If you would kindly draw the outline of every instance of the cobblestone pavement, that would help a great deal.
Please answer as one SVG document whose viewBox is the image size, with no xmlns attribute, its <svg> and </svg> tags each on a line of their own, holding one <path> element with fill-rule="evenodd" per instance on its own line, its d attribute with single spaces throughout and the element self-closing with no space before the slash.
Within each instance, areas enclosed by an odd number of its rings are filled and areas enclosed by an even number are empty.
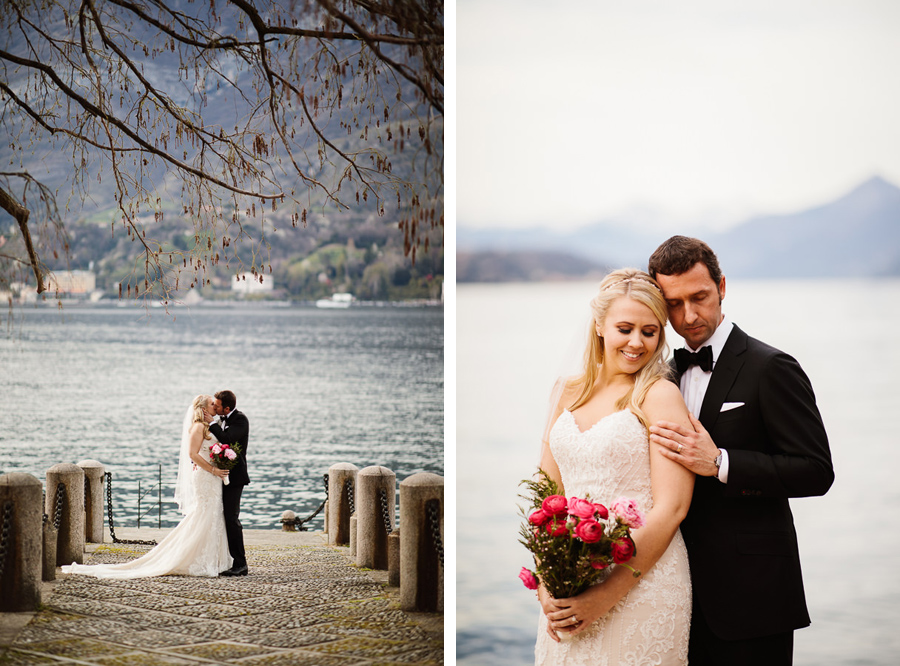
<svg viewBox="0 0 900 666">
<path fill-rule="evenodd" d="M 312 665 L 318 666 L 443 664 L 443 614 L 407 613 L 399 609 L 399 590 L 386 586 L 386 573 L 364 571 L 352 564 L 348 549 L 318 545 L 251 544 L 247 545 L 250 576 L 207 578 L 173 576 L 120 581 L 59 574 L 49 599 L 7 648 L 0 647 L 0 665 L 77 664 L 121 666 L 208 664 L 236 664 L 249 666 Z M 93 553 L 85 555 L 85 563 L 109 563 L 129 560 L 147 551 L 149 546 L 104 544 L 93 547 Z"/>
</svg>

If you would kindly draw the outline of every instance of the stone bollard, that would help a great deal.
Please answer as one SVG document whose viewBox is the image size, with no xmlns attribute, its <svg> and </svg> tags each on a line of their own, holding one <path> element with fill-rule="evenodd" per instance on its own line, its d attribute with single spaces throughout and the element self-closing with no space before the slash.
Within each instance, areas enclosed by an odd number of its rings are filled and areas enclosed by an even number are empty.
<svg viewBox="0 0 900 666">
<path fill-rule="evenodd" d="M 350 556 L 355 559 L 357 551 L 357 516 L 355 512 L 350 518 L 350 543 L 349 541 Z"/>
<path fill-rule="evenodd" d="M 388 585 L 392 587 L 400 587 L 400 548 L 401 540 L 399 527 L 388 536 Z M 401 508 L 401 514 L 403 509 Z"/>
<path fill-rule="evenodd" d="M 104 508 L 103 497 L 103 486 L 105 478 L 105 470 L 102 464 L 94 460 L 84 460 L 76 464 L 85 472 L 85 541 L 92 543 L 103 543 L 104 536 L 103 521 Z"/>
<path fill-rule="evenodd" d="M 295 522 L 296 516 L 294 512 L 290 510 L 287 510 L 283 512 L 281 520 L 282 526 L 282 531 L 287 532 L 296 532 L 296 524 Z"/>
<path fill-rule="evenodd" d="M 389 469 L 379 466 L 370 466 L 359 471 L 357 478 L 358 483 L 356 500 L 357 518 L 356 551 L 356 564 L 361 567 L 380 570 L 388 570 L 387 538 L 394 525 L 395 493 L 396 475 Z M 381 498 L 382 491 L 385 495 L 388 529 L 386 527 Z"/>
<path fill-rule="evenodd" d="M 51 522 L 56 521 L 58 490 L 58 486 L 61 482 L 65 488 L 65 496 L 61 506 L 62 513 L 59 517 L 59 524 L 56 565 L 65 565 L 73 563 L 83 563 L 85 540 L 84 513 L 84 471 L 76 465 L 68 463 L 53 465 L 47 472 L 46 512 Z"/>
<path fill-rule="evenodd" d="M 358 467 L 350 463 L 336 463 L 329 468 L 328 495 L 329 500 L 326 507 L 326 529 L 329 545 L 346 545 L 351 541 L 350 518 L 352 511 L 350 498 L 356 496 Z M 345 489 L 348 480 L 351 485 Z"/>
<path fill-rule="evenodd" d="M 31 475 L 17 472 L 0 475 L 0 543 L 0 556 L 4 557 L 0 565 L 0 612 L 31 612 L 36 610 L 41 603 L 42 541 L 41 482 Z M 6 538 L 1 537 L 5 530 Z"/>
<path fill-rule="evenodd" d="M 49 519 L 43 522 L 43 542 L 42 565 L 42 579 L 45 581 L 52 581 L 56 579 L 56 558 L 58 546 L 58 532 Z"/>
<path fill-rule="evenodd" d="M 401 513 L 400 596 L 401 608 L 406 611 L 443 612 L 443 569 L 434 538 L 432 522 L 429 518 L 427 510 L 430 504 L 438 509 L 439 521 L 438 529 L 442 544 L 444 531 L 443 514 L 444 478 L 431 473 L 419 473 L 409 477 L 400 484 L 403 497 Z"/>
</svg>

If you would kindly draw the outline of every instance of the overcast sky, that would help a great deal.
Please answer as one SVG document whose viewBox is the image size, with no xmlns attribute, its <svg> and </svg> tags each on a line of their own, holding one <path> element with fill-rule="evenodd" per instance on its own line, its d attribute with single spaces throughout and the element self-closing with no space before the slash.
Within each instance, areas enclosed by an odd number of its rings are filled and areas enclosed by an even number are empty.
<svg viewBox="0 0 900 666">
<path fill-rule="evenodd" d="M 791 212 L 830 201 L 874 174 L 900 185 L 900 3 L 893 0 L 679 0 L 635 1 L 457 0 L 457 110 L 457 224 L 468 227 L 582 226 L 625 211 L 642 210 L 673 227 L 689 222 L 719 226 L 745 219 L 749 214 Z"/>
</svg>

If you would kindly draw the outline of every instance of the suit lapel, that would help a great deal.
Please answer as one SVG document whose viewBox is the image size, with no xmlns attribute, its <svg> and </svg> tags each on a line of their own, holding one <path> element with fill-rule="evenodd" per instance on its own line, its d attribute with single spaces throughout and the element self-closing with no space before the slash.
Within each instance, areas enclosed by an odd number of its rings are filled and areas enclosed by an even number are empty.
<svg viewBox="0 0 900 666">
<path fill-rule="evenodd" d="M 732 330 L 715 365 L 701 408 L 699 419 L 706 429 L 710 430 L 714 427 L 728 392 L 732 386 L 744 362 L 744 353 L 747 348 L 747 335 L 735 325 Z"/>
</svg>

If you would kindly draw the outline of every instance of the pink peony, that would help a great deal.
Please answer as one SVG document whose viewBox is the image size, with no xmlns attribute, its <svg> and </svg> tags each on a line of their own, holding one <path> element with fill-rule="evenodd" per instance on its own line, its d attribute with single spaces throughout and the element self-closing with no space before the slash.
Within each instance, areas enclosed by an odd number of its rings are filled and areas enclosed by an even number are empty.
<svg viewBox="0 0 900 666">
<path fill-rule="evenodd" d="M 575 529 L 575 535 L 586 543 L 594 543 L 601 540 L 603 535 L 603 525 L 592 519 L 584 519 L 579 522 Z"/>
<path fill-rule="evenodd" d="M 212 454 L 219 454 L 222 450 L 221 446 L 217 443 L 214 443 L 211 447 L 210 449 Z"/>
<path fill-rule="evenodd" d="M 549 515 L 556 515 L 566 513 L 567 509 L 567 505 L 566 498 L 560 495 L 551 495 L 542 501 L 542 510 Z"/>
<path fill-rule="evenodd" d="M 616 500 L 612 507 L 613 512 L 621 522 L 633 529 L 639 528 L 644 525 L 644 519 L 642 514 L 638 508 L 637 503 L 632 499 L 622 497 Z"/>
<path fill-rule="evenodd" d="M 552 517 L 546 513 L 541 509 L 537 509 L 529 515 L 528 519 L 531 524 L 537 526 L 543 526 Z"/>
<path fill-rule="evenodd" d="M 224 456 L 230 460 L 235 460 L 237 456 L 233 449 L 229 448 L 224 451 Z"/>
<path fill-rule="evenodd" d="M 617 541 L 612 544 L 612 552 L 614 563 L 621 564 L 628 561 L 633 557 L 635 550 L 634 542 L 629 538 L 624 538 Z"/>
<path fill-rule="evenodd" d="M 607 519 L 609 515 L 607 508 L 601 504 L 596 503 L 593 505 L 600 519 Z"/>
<path fill-rule="evenodd" d="M 568 536 L 569 532 L 567 522 L 563 520 L 554 517 L 554 518 L 549 521 L 546 526 L 546 530 L 550 535 L 555 537 L 562 536 Z"/>
<path fill-rule="evenodd" d="M 532 590 L 536 590 L 539 585 L 537 580 L 535 576 L 531 571 L 524 567 L 520 571 L 519 576 L 526 588 Z"/>
<path fill-rule="evenodd" d="M 568 502 L 568 510 L 569 514 L 577 517 L 586 519 L 593 518 L 595 510 L 595 506 L 589 501 L 575 497 L 571 497 Z"/>
</svg>

